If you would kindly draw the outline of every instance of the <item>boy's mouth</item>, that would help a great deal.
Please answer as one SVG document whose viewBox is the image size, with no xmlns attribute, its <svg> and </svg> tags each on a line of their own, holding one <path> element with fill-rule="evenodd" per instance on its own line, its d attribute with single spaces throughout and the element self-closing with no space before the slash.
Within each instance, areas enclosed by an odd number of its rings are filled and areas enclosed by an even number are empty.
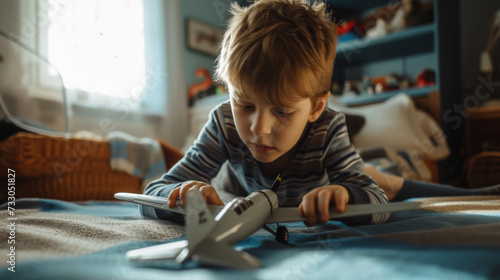
<svg viewBox="0 0 500 280">
<path fill-rule="evenodd" d="M 275 148 L 268 146 L 264 145 L 255 143 L 251 143 L 251 144 L 256 151 L 263 152 L 267 152 L 272 150 Z"/>
</svg>

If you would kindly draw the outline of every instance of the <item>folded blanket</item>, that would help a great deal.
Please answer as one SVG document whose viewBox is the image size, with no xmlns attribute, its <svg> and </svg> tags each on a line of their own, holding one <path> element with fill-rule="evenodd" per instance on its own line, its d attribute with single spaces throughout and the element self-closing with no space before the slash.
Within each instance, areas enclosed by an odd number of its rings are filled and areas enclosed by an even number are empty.
<svg viewBox="0 0 500 280">
<path fill-rule="evenodd" d="M 398 150 L 385 146 L 373 146 L 369 147 L 356 149 L 366 164 L 376 167 L 379 172 L 391 174 L 413 180 L 430 181 L 431 179 L 431 173 L 424 163 L 424 156 L 420 151 L 409 149 L 402 149 Z"/>
<path fill-rule="evenodd" d="M 144 187 L 150 182 L 159 177 L 166 172 L 165 162 L 160 144 L 155 139 L 144 137 L 146 138 L 138 138 L 122 132 L 115 131 L 108 134 L 111 151 L 110 160 L 110 165 L 113 170 L 125 172 L 139 178 L 142 178 L 142 187 Z"/>
</svg>

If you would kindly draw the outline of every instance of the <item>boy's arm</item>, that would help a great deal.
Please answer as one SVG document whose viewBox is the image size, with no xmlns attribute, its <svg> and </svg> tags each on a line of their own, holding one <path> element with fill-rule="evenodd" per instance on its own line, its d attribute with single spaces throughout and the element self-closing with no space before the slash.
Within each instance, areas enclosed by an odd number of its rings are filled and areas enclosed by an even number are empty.
<svg viewBox="0 0 500 280">
<path fill-rule="evenodd" d="M 349 191 L 349 204 L 379 204 L 388 202 L 385 192 L 379 187 L 375 181 L 364 172 L 364 163 L 359 155 L 351 144 L 349 140 L 345 123 L 345 118 L 343 114 L 337 114 L 332 121 L 327 139 L 330 139 L 326 146 L 325 157 L 330 183 L 344 186 Z M 371 216 L 349 219 L 349 223 L 384 223 L 389 218 L 389 214 L 376 214 Z"/>
<path fill-rule="evenodd" d="M 211 179 L 215 177 L 223 163 L 227 160 L 228 156 L 226 146 L 226 142 L 221 131 L 224 131 L 224 124 L 223 115 L 221 110 L 215 109 L 210 114 L 209 120 L 200 133 L 198 138 L 186 153 L 184 157 L 159 179 L 152 182 L 145 187 L 143 194 L 156 196 L 167 197 L 171 191 L 185 182 L 190 180 L 210 183 Z M 146 206 L 139 205 L 142 216 L 159 219 L 177 220 L 181 217 L 176 214 Z"/>
</svg>

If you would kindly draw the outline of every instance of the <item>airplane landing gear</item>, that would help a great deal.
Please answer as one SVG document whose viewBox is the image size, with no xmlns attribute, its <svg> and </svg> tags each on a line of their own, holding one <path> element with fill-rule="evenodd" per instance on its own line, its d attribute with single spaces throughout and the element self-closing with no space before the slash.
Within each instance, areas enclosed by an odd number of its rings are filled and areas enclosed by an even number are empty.
<svg viewBox="0 0 500 280">
<path fill-rule="evenodd" d="M 269 226 L 265 225 L 263 227 L 265 230 L 275 235 L 277 241 L 283 244 L 288 244 L 289 238 L 289 233 L 286 227 L 284 226 L 280 226 L 278 223 L 277 225 L 277 229 L 276 231 L 272 230 Z"/>
<path fill-rule="evenodd" d="M 289 233 L 286 227 L 284 226 L 278 226 L 276 233 L 276 240 L 281 243 L 286 245 L 287 243 L 288 245 L 289 237 Z"/>
</svg>

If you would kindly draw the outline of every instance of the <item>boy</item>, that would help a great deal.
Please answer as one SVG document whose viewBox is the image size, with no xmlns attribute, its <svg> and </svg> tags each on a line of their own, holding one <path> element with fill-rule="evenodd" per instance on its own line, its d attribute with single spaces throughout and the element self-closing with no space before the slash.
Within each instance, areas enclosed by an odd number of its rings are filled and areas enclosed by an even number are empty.
<svg viewBox="0 0 500 280">
<path fill-rule="evenodd" d="M 349 141 L 343 115 L 326 108 L 336 49 L 336 28 L 326 12 L 324 3 L 307 4 L 306 0 L 260 0 L 245 9 L 234 3 L 231 10 L 233 16 L 225 33 L 217 63 L 216 77 L 229 86 L 230 102 L 221 104 L 211 112 L 210 118 L 196 141 L 183 158 L 162 177 L 145 187 L 144 194 L 168 197 L 170 205 L 174 206 L 177 196 L 184 205 L 188 188 L 198 188 L 207 203 L 223 204 L 210 182 L 220 170 L 222 165 L 228 161 L 226 190 L 236 195 L 244 195 L 260 189 L 268 188 L 279 173 L 283 179 L 277 194 L 281 206 L 299 206 L 301 215 L 306 217 L 306 226 L 328 221 L 330 205 L 340 212 L 344 212 L 346 204 L 369 203 L 387 203 L 387 197 L 372 179 L 363 172 L 364 164 Z M 387 215 L 374 215 L 350 220 L 351 223 L 381 223 L 386 221 Z M 168 213 L 141 206 L 142 215 L 169 220 Z"/>
</svg>

